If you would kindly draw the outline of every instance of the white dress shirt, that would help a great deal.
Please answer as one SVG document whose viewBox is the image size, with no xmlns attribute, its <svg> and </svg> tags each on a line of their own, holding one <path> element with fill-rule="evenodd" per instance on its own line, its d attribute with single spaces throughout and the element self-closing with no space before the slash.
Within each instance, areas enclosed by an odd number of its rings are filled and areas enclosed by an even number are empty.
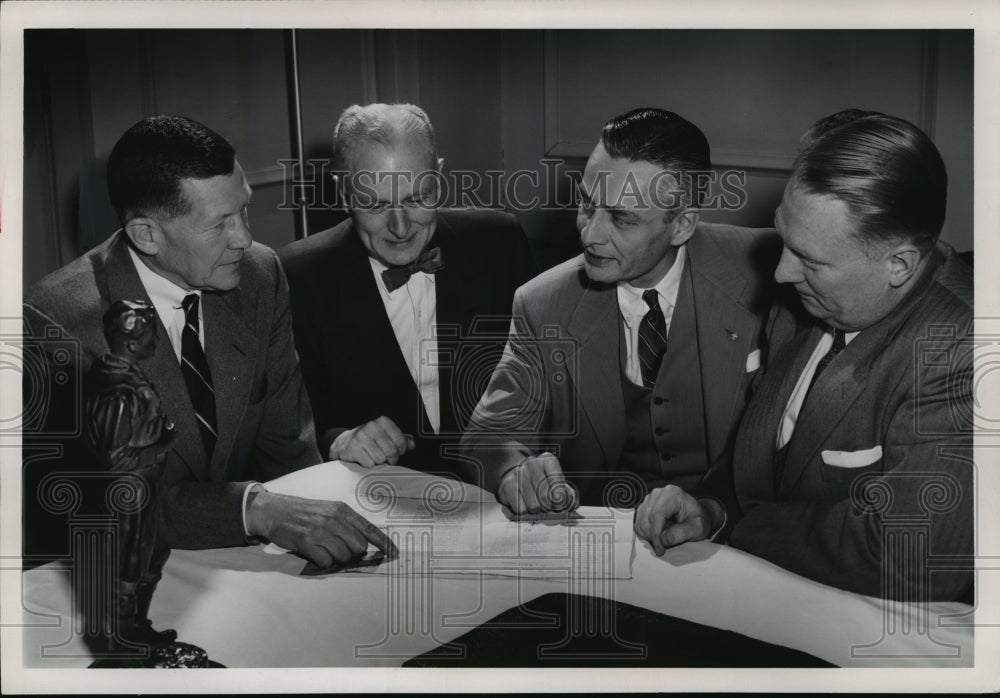
<svg viewBox="0 0 1000 698">
<path fill-rule="evenodd" d="M 192 293 L 199 295 L 198 311 L 199 315 L 199 341 L 204 349 L 205 343 L 205 327 L 200 290 L 190 290 L 184 289 L 158 274 L 144 264 L 129 245 L 128 251 L 142 284 L 166 330 L 167 335 L 179 364 L 181 360 L 182 344 L 182 334 L 185 323 L 185 317 L 182 303 L 184 298 Z M 251 482 L 244 490 L 242 500 L 242 514 L 245 535 L 250 535 L 246 525 L 246 511 L 248 495 L 255 486 L 264 489 L 259 483 Z"/>
<path fill-rule="evenodd" d="M 437 366 L 437 344 L 435 332 L 436 312 L 435 275 L 417 271 L 406 283 L 390 293 L 383 282 L 382 273 L 388 267 L 378 260 L 369 256 L 369 261 L 389 320 L 407 366 L 421 396 L 429 422 L 435 434 L 440 433 L 440 397 L 439 374 Z"/>
<path fill-rule="evenodd" d="M 617 284 L 617 295 L 620 312 L 625 326 L 626 354 L 626 376 L 634 385 L 643 386 L 639 356 L 637 351 L 639 326 L 643 318 L 650 309 L 641 296 L 648 289 L 636 288 L 624 281 Z M 675 261 L 665 276 L 653 287 L 657 292 L 660 305 L 666 324 L 666 333 L 668 337 L 674 310 L 678 295 L 681 277 L 686 259 L 686 247 L 682 245 L 678 250 Z"/>
<path fill-rule="evenodd" d="M 182 342 L 182 333 L 185 323 L 185 318 L 182 302 L 187 295 L 193 293 L 199 295 L 199 341 L 204 349 L 204 324 L 200 290 L 186 290 L 158 274 L 144 264 L 130 246 L 128 250 L 141 282 L 166 330 L 171 345 L 179 364 L 181 360 Z"/>
<path fill-rule="evenodd" d="M 833 330 L 828 330 L 821 338 L 809 359 L 793 390 L 785 409 L 780 423 L 776 441 L 776 447 L 779 451 L 791 440 L 797 419 L 800 412 L 817 366 L 822 358 L 830 349 L 834 340 Z M 845 333 L 845 346 L 851 342 L 860 332 Z"/>
</svg>

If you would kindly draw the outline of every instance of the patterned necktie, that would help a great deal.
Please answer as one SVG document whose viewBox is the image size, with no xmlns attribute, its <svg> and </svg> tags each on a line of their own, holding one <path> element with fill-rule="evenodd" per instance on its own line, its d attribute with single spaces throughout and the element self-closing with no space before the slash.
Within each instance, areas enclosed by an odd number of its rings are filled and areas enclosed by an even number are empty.
<svg viewBox="0 0 1000 698">
<path fill-rule="evenodd" d="M 641 320 L 638 333 L 638 353 L 643 384 L 646 388 L 651 388 L 655 383 L 666 347 L 667 342 L 666 322 L 658 300 L 657 290 L 649 289 L 643 293 L 643 299 L 650 309 Z"/>
<path fill-rule="evenodd" d="M 390 267 L 381 273 L 383 282 L 390 293 L 396 289 L 406 284 L 412 275 L 419 271 L 432 274 L 438 271 L 444 267 L 440 247 L 434 247 L 423 252 L 414 262 L 404 266 Z"/>
<path fill-rule="evenodd" d="M 206 358 L 199 339 L 199 294 L 188 294 L 182 302 L 185 316 L 185 323 L 182 334 L 181 368 L 198 423 L 206 453 L 207 459 L 211 459 L 217 437 L 216 412 L 214 390 Z"/>
<path fill-rule="evenodd" d="M 846 335 L 844 331 L 839 329 L 834 329 L 834 336 L 833 343 L 828 351 L 819 361 L 813 374 L 806 396 L 807 398 L 818 378 L 823 371 L 832 361 L 846 346 Z"/>
</svg>

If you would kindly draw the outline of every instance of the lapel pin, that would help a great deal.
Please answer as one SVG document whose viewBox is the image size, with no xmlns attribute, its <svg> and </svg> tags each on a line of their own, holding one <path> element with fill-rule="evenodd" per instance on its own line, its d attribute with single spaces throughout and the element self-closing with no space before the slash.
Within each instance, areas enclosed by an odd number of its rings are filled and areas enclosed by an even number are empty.
<svg viewBox="0 0 1000 698">
<path fill-rule="evenodd" d="M 732 330 L 726 329 L 727 334 L 728 333 L 730 340 L 735 341 L 738 339 L 738 334 Z"/>
</svg>

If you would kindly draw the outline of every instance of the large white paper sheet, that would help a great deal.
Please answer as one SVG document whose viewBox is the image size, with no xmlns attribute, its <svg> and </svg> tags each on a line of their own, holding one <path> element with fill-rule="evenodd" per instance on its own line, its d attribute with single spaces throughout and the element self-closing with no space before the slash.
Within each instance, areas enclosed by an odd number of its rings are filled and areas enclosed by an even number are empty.
<svg viewBox="0 0 1000 698">
<path fill-rule="evenodd" d="M 468 484 L 392 466 L 366 470 L 348 464 L 327 463 L 310 474 L 310 497 L 344 501 L 389 534 L 399 550 L 399 556 L 378 565 L 355 568 L 355 572 L 402 575 L 441 573 L 459 574 L 468 573 L 558 579 L 630 579 L 634 538 L 631 510 L 602 507 L 580 507 L 576 512 L 513 522 L 491 494 Z M 268 484 L 269 491 L 293 493 L 301 491 L 295 473 Z M 286 552 L 274 545 L 266 547 L 267 552 L 278 553 Z"/>
</svg>

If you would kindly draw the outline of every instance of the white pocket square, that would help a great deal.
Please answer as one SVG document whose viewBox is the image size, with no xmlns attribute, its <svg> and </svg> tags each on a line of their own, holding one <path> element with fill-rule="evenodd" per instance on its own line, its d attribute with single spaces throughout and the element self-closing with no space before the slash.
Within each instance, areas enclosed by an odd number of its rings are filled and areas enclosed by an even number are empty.
<svg viewBox="0 0 1000 698">
<path fill-rule="evenodd" d="M 750 353 L 747 357 L 745 371 L 748 373 L 758 370 L 760 368 L 761 360 L 761 351 L 758 349 Z"/>
<path fill-rule="evenodd" d="M 821 452 L 821 456 L 824 463 L 832 466 L 848 468 L 858 468 L 867 466 L 876 462 L 882 458 L 882 447 L 879 445 L 872 448 L 858 451 L 837 451 L 825 450 Z"/>
</svg>

